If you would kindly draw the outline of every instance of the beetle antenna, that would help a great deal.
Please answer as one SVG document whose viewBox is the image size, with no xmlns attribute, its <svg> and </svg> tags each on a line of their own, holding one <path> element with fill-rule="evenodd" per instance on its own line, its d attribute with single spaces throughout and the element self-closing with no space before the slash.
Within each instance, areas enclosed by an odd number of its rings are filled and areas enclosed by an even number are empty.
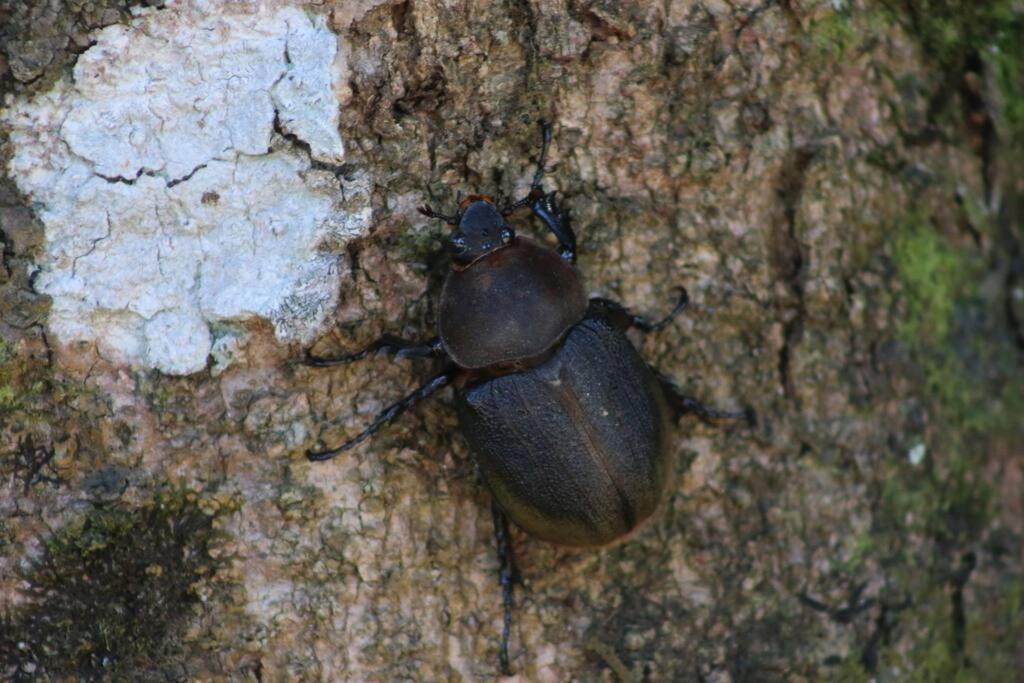
<svg viewBox="0 0 1024 683">
<path fill-rule="evenodd" d="M 422 214 L 430 218 L 436 218 L 442 220 L 450 225 L 457 225 L 459 221 L 458 216 L 449 216 L 436 211 L 425 205 L 418 208 L 418 211 Z"/>
</svg>

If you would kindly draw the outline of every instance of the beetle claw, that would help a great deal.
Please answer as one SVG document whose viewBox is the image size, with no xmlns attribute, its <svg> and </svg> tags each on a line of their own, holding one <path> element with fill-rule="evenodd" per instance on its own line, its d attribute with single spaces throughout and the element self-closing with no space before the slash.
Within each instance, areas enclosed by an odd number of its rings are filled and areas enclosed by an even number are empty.
<svg viewBox="0 0 1024 683">
<path fill-rule="evenodd" d="M 301 361 L 302 364 L 311 367 L 324 367 L 326 359 L 311 354 L 307 352 L 303 359 Z"/>
<path fill-rule="evenodd" d="M 345 445 L 339 448 L 320 451 L 315 451 L 311 449 L 307 450 L 305 455 L 309 461 L 316 462 L 322 462 L 333 458 L 345 449 Z"/>
</svg>

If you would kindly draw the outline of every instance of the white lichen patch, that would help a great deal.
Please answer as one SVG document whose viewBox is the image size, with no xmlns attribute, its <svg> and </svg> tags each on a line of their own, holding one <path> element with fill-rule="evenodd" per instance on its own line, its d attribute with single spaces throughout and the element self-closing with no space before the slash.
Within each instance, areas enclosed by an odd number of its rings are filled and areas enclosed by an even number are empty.
<svg viewBox="0 0 1024 683">
<path fill-rule="evenodd" d="M 310 340 L 334 307 L 339 277 L 339 259 L 322 247 L 329 240 L 336 246 L 369 227 L 368 178 L 314 168 L 313 160 L 336 165 L 345 155 L 338 129 L 337 40 L 322 18 L 294 8 L 244 10 L 229 4 L 212 13 L 184 2 L 97 32 L 94 45 L 77 61 L 71 78 L 32 100 L 14 102 L 2 116 L 14 148 L 8 171 L 33 202 L 46 231 L 46 253 L 38 264 L 37 288 L 54 299 L 48 326 L 60 342 L 90 341 L 109 359 L 183 375 L 204 369 L 215 340 L 210 328 L 259 316 L 270 320 L 281 340 Z"/>
</svg>

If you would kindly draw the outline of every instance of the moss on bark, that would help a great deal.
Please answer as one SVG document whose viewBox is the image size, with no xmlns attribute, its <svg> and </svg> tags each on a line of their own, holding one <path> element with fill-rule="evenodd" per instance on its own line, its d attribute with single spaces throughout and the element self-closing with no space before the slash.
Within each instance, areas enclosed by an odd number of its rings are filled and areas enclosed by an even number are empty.
<svg viewBox="0 0 1024 683">
<path fill-rule="evenodd" d="M 548 183 L 564 197 L 580 237 L 580 265 L 589 289 L 651 314 L 666 308 L 675 284 L 688 286 L 694 310 L 661 335 L 634 340 L 648 359 L 707 402 L 754 405 L 761 420 L 754 431 L 684 424 L 678 433 L 674 488 L 652 526 L 624 545 L 588 554 L 555 548 L 513 532 L 521 573 L 512 643 L 513 667 L 529 680 L 872 680 L 1010 680 L 1022 665 L 1024 506 L 1020 503 L 1024 342 L 1021 158 L 1023 65 L 1020 3 L 914 0 L 873 3 L 851 1 L 610 3 L 582 2 L 329 4 L 350 67 L 341 124 L 350 166 L 373 176 L 374 231 L 347 249 L 353 272 L 342 286 L 337 327 L 315 342 L 318 351 L 350 350 L 385 332 L 427 337 L 435 318 L 433 295 L 445 273 L 442 227 L 415 214 L 418 203 L 450 208 L 456 189 L 517 197 L 530 181 L 540 116 L 556 124 Z M 44 239 L 42 227 L 8 183 L 0 187 L 0 292 L 0 610 L 8 614 L 0 639 L 5 664 L 40 678 L 78 672 L 129 676 L 176 670 L 184 678 L 473 680 L 494 677 L 501 612 L 487 498 L 445 398 L 408 414 L 372 442 L 327 465 L 309 465 L 300 454 L 318 439 L 337 443 L 428 372 L 377 360 L 323 373 L 296 364 L 304 349 L 282 346 L 257 322 L 231 368 L 179 379 L 115 366 L 88 348 L 62 346 L 45 335 L 46 299 L 33 293 L 29 269 Z M 61 44 L 37 82 L 3 76 L 9 92 L 37 92 L 76 56 Z M 36 58 L 10 39 L 3 46 L 9 65 Z M 79 30 L 102 24 L 91 11 L 68 15 Z M 71 625 L 67 640 L 44 631 L 53 619 Z M 11 578 L 20 565 L 33 591 Z"/>
</svg>

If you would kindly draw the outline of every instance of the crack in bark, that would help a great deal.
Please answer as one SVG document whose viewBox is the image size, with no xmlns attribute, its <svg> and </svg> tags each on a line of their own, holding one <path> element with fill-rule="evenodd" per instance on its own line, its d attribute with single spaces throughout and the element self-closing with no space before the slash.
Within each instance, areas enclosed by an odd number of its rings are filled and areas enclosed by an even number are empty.
<svg viewBox="0 0 1024 683">
<path fill-rule="evenodd" d="M 190 179 L 199 171 L 207 167 L 208 165 L 208 161 L 207 163 L 203 163 L 197 166 L 191 171 L 185 175 L 175 179 L 169 179 L 166 184 L 167 188 L 171 188 Z"/>
<path fill-rule="evenodd" d="M 834 622 L 845 625 L 851 623 L 858 615 L 874 606 L 876 600 L 872 598 L 860 599 L 868 584 L 866 580 L 850 588 L 845 606 L 833 607 L 809 595 L 806 590 L 801 591 L 797 596 L 801 603 L 814 610 L 825 614 Z"/>
<path fill-rule="evenodd" d="M 967 625 L 966 610 L 964 602 L 964 590 L 977 563 L 977 558 L 974 552 L 967 552 L 960 559 L 960 565 L 950 578 L 951 592 L 951 612 L 953 649 L 962 659 L 962 663 L 965 668 L 970 668 L 970 660 L 966 653 L 966 631 Z"/>
<path fill-rule="evenodd" d="M 1020 245 L 1014 241 L 1010 247 L 1010 265 L 1004 281 L 1004 309 L 1008 325 L 1018 350 L 1024 351 L 1024 322 L 1018 314 L 1017 309 L 1014 304 L 1015 292 L 1024 288 L 1024 260 L 1020 253 Z"/>
<path fill-rule="evenodd" d="M 99 243 L 109 238 L 112 232 L 109 212 L 105 212 L 106 234 L 92 240 L 91 245 L 87 251 L 75 257 L 72 262 L 72 277 L 76 277 L 77 265 L 79 260 L 92 254 L 96 249 Z"/>
<path fill-rule="evenodd" d="M 353 169 L 352 164 L 339 164 L 322 161 L 315 158 L 310 144 L 295 134 L 285 130 L 280 119 L 280 113 L 275 107 L 273 123 L 273 131 L 282 138 L 306 154 L 309 159 L 311 169 L 329 171 L 338 179 L 340 184 L 342 180 L 351 180 Z"/>
<path fill-rule="evenodd" d="M 200 164 L 184 175 L 176 178 L 168 178 L 166 174 L 160 172 L 143 169 L 140 168 L 134 177 L 118 176 L 108 176 L 93 170 L 94 175 L 104 180 L 109 183 L 130 185 L 134 185 L 143 176 L 165 179 L 167 189 L 173 187 L 192 178 L 201 169 L 206 168 L 209 162 Z M 90 163 L 92 161 L 82 158 Z"/>
<path fill-rule="evenodd" d="M 9 280 L 12 274 L 10 262 L 14 257 L 13 241 L 0 225 L 0 242 L 2 242 L 2 249 L 0 249 L 0 268 L 3 269 L 5 280 Z"/>
<path fill-rule="evenodd" d="M 897 622 L 892 616 L 911 607 L 913 603 L 909 596 L 905 596 L 903 602 L 892 604 L 882 602 L 879 613 L 874 623 L 874 628 L 865 644 L 861 649 L 860 662 L 865 671 L 872 675 L 877 674 L 878 666 L 879 650 L 890 644 L 892 634 Z"/>
<path fill-rule="evenodd" d="M 780 381 L 787 399 L 797 401 L 791 375 L 791 366 L 793 351 L 802 338 L 806 311 L 804 296 L 804 279 L 807 268 L 807 255 L 797 236 L 797 211 L 801 201 L 807 171 L 814 159 L 815 151 L 809 147 L 802 147 L 794 150 L 783 164 L 778 190 L 778 194 L 782 204 L 782 218 L 773 226 L 771 248 L 772 264 L 778 279 L 782 280 L 788 290 L 786 298 L 778 304 L 783 322 L 783 344 L 779 352 L 777 363 Z"/>
<path fill-rule="evenodd" d="M 23 494 L 27 495 L 32 487 L 36 484 L 50 484 L 55 487 L 59 487 L 67 483 L 61 475 L 53 461 L 56 455 L 55 449 L 49 444 L 36 444 L 31 434 L 20 438 L 11 459 L 12 474 L 20 478 L 23 484 Z"/>
</svg>

